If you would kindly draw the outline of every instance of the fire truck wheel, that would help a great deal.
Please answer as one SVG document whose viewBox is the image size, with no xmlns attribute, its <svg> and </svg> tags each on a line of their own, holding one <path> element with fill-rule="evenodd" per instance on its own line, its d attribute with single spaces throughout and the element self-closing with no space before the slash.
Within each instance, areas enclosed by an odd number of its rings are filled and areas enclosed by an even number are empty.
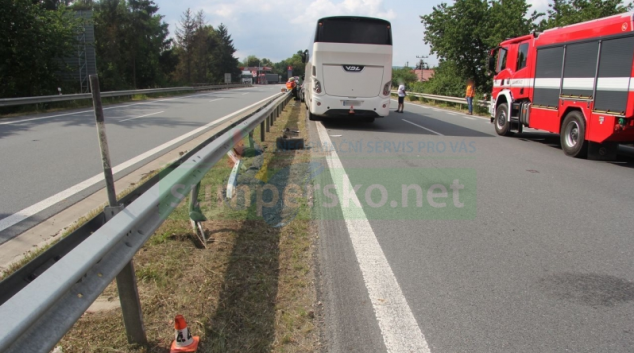
<svg viewBox="0 0 634 353">
<path fill-rule="evenodd" d="M 585 120 L 582 114 L 578 111 L 573 111 L 568 113 L 563 122 L 560 134 L 560 139 L 562 148 L 565 154 L 577 158 L 583 158 L 586 156 L 588 148 L 588 144 L 585 138 Z"/>
<path fill-rule="evenodd" d="M 495 121 L 495 129 L 497 134 L 501 136 L 507 136 L 511 135 L 510 123 L 508 115 L 508 107 L 506 103 L 503 103 L 498 106 L 496 110 Z"/>
</svg>

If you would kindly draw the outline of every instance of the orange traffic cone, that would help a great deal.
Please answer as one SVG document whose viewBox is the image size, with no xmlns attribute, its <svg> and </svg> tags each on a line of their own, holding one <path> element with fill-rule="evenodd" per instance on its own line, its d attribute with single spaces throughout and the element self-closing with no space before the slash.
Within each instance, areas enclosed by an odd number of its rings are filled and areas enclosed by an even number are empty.
<svg viewBox="0 0 634 353">
<path fill-rule="evenodd" d="M 349 114 L 355 114 L 352 104 L 350 108 Z"/>
<path fill-rule="evenodd" d="M 175 339 L 172 343 L 170 353 L 192 353 L 196 352 L 198 347 L 199 341 L 199 336 L 192 336 L 188 328 L 185 320 L 182 315 L 177 315 L 175 319 Z"/>
</svg>

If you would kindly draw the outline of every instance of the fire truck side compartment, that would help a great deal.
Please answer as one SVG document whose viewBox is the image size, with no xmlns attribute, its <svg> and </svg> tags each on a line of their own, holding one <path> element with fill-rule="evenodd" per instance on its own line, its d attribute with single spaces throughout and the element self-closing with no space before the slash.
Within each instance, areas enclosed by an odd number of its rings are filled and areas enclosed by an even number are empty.
<svg viewBox="0 0 634 353">
<path fill-rule="evenodd" d="M 634 88 L 629 86 L 634 58 L 634 37 L 631 33 L 626 36 L 621 35 L 616 38 L 597 38 L 589 41 L 562 43 L 555 46 L 551 45 L 537 48 L 537 55 L 535 73 L 533 104 L 539 106 L 546 106 L 552 108 L 558 107 L 560 97 L 565 98 L 591 99 L 597 85 L 594 100 L 594 111 L 621 113 L 626 111 L 629 90 Z M 597 58 L 599 61 L 597 74 Z M 603 41 L 599 47 L 599 40 Z"/>
<path fill-rule="evenodd" d="M 564 79 L 563 83 L 562 96 L 585 98 L 590 98 L 593 94 L 594 79 L 596 74 L 596 65 L 599 42 L 596 40 L 591 42 L 571 44 L 566 47 L 566 53 L 564 69 Z"/>
<path fill-rule="evenodd" d="M 631 75 L 632 65 L 634 58 L 634 36 L 628 36 L 628 37 L 606 40 L 602 44 L 598 75 L 599 81 L 595 102 L 594 109 L 600 111 L 625 112 L 627 105 L 628 93 L 631 88 L 629 83 Z M 622 78 L 618 81 L 627 81 L 627 85 L 606 89 L 605 84 L 617 84 L 615 78 Z"/>
<path fill-rule="evenodd" d="M 554 85 L 553 83 L 561 78 L 564 49 L 562 46 L 537 49 L 537 57 L 535 73 L 534 93 L 534 97 L 533 101 L 534 105 L 547 106 L 557 108 L 559 101 L 559 94 L 560 88 L 558 84 Z"/>
</svg>

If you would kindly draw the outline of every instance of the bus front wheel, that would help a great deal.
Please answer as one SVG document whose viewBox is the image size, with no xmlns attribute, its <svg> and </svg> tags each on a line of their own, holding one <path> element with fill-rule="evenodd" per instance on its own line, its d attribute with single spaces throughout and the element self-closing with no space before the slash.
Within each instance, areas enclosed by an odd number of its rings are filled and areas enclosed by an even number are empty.
<svg viewBox="0 0 634 353">
<path fill-rule="evenodd" d="M 308 109 L 307 111 L 308 117 L 310 121 L 317 121 L 319 120 L 317 116 L 314 114 L 312 114 Z"/>
</svg>

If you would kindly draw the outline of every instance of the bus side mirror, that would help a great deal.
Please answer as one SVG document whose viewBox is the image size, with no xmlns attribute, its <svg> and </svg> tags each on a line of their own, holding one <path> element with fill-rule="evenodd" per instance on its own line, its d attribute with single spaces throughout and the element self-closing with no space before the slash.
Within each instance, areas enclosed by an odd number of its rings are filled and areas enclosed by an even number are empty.
<svg viewBox="0 0 634 353">
<path fill-rule="evenodd" d="M 300 54 L 302 59 L 302 63 L 304 63 L 305 64 L 308 60 L 308 50 L 305 50 L 304 52 Z"/>
</svg>

